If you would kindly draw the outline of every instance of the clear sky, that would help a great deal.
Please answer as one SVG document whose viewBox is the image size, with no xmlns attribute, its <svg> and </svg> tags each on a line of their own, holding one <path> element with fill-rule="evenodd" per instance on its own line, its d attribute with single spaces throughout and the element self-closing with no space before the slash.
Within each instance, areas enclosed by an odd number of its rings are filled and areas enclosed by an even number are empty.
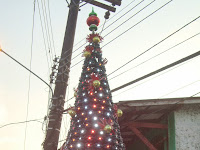
<svg viewBox="0 0 200 150">
<path fill-rule="evenodd" d="M 127 62 L 148 49 L 182 27 L 200 15 L 200 0 L 174 0 L 151 16 L 138 24 L 137 23 L 163 5 L 169 0 L 157 0 L 153 1 L 149 0 L 135 0 L 133 3 L 132 0 L 124 0 L 120 7 L 116 6 L 117 10 L 116 13 L 111 13 L 111 19 L 105 22 L 105 29 L 102 33 L 104 40 L 102 44 L 103 57 L 108 59 L 108 63 L 106 66 L 107 74 L 109 74 Z M 42 131 L 42 118 L 46 115 L 48 100 L 48 88 L 45 84 L 35 77 L 31 75 L 29 84 L 29 72 L 17 64 L 3 53 L 0 53 L 0 65 L 1 69 L 0 78 L 0 126 L 10 123 L 22 121 L 26 121 L 27 111 L 28 107 L 28 120 L 37 119 L 41 119 L 40 122 L 31 122 L 27 124 L 26 139 L 25 138 L 25 124 L 12 125 L 0 128 L 0 145 L 1 149 L 12 150 L 35 150 L 42 149 L 41 145 L 44 139 L 44 132 Z M 118 71 L 108 76 L 110 87 L 112 89 L 142 76 L 200 50 L 200 18 L 161 43 L 156 46 Z M 189 97 L 200 92 L 200 73 L 199 68 L 200 62 L 200 58 L 198 57 L 183 64 L 125 88 L 117 92 L 113 93 L 113 102 L 128 100 L 181 97 Z M 33 14 L 34 0 L 22 0 L 16 1 L 6 0 L 0 0 L 0 44 L 2 49 L 29 68 L 30 67 Z M 42 9 L 41 0 L 39 0 L 40 12 L 38 8 L 38 2 L 35 6 L 35 11 L 33 36 L 32 59 L 31 67 L 33 72 L 37 74 L 47 82 L 49 82 L 49 76 L 52 59 L 51 55 L 55 56 L 54 48 L 50 49 L 50 54 L 48 47 L 45 49 L 39 12 L 41 15 L 44 28 L 44 21 Z M 50 10 L 55 51 L 57 56 L 60 56 L 68 12 L 68 7 L 65 0 L 42 0 L 46 5 L 47 16 L 48 14 L 48 1 Z M 82 41 L 74 47 L 74 51 L 85 42 L 84 38 L 90 33 L 86 24 L 86 20 L 91 10 L 92 6 L 88 4 L 80 8 L 75 39 L 75 44 Z M 66 100 L 74 95 L 73 88 L 77 86 L 80 75 L 83 61 L 71 69 L 70 74 L 69 86 L 67 91 Z M 60 140 L 65 139 L 69 122 L 69 116 L 64 114 L 63 125 Z M 104 17 L 105 10 L 95 7 L 95 11 L 97 12 L 102 24 L 104 23 Z M 128 29 L 133 26 L 134 27 L 106 46 L 107 43 Z M 84 58 L 81 55 L 72 60 L 72 66 Z M 84 46 L 73 53 L 73 57 L 81 53 L 84 48 Z M 126 20 L 129 20 L 107 36 L 107 34 Z M 171 49 L 171 47 L 193 36 L 194 37 L 179 45 Z M 122 15 L 137 4 L 139 5 L 133 9 L 126 15 Z M 111 78 L 129 69 L 129 71 L 113 79 Z M 67 108 L 69 104 L 73 105 L 74 99 L 64 106 Z M 159 54 L 160 55 L 142 64 L 141 63 Z M 152 2 L 153 3 L 140 12 L 140 10 Z M 122 9 L 130 3 L 132 3 L 125 9 Z M 51 40 L 51 48 L 54 44 Z M 45 33 L 45 42 L 47 45 L 46 37 Z M 118 19 L 121 16 L 125 16 L 120 19 Z M 48 58 L 49 64 L 46 62 Z M 119 20 L 112 24 L 117 19 Z M 48 24 L 49 29 L 51 24 Z M 46 33 L 45 27 L 43 30 Z M 159 53 L 166 51 L 162 54 Z M 27 104 L 29 98 L 29 104 Z"/>
</svg>

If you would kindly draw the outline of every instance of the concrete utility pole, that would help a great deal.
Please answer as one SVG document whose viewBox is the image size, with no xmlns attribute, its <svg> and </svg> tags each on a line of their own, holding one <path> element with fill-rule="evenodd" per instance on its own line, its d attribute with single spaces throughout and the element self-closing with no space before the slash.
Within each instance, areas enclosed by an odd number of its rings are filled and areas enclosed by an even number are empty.
<svg viewBox="0 0 200 150">
<path fill-rule="evenodd" d="M 71 0 L 71 2 L 69 6 L 69 10 L 67 24 L 65 34 L 62 51 L 60 60 L 59 64 L 57 77 L 55 83 L 55 88 L 51 103 L 52 105 L 50 109 L 49 117 L 49 121 L 46 136 L 43 145 L 44 150 L 57 150 L 59 136 L 62 118 L 62 114 L 64 109 L 64 103 L 69 74 L 70 68 L 72 51 L 73 47 L 74 39 L 75 32 L 77 19 L 79 8 L 79 4 L 80 0 Z"/>
</svg>

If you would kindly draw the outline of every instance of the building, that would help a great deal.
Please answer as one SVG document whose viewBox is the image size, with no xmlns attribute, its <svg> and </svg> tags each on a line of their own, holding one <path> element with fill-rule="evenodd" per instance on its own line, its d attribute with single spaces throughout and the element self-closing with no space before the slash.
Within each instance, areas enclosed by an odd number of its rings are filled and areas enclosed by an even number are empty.
<svg viewBox="0 0 200 150">
<path fill-rule="evenodd" d="M 143 100 L 125 101 L 121 101 L 117 104 L 119 109 L 123 110 L 123 116 L 119 120 L 120 127 L 122 136 L 126 145 L 127 150 L 200 150 L 200 97 L 187 97 L 183 98 L 157 99 Z"/>
</svg>

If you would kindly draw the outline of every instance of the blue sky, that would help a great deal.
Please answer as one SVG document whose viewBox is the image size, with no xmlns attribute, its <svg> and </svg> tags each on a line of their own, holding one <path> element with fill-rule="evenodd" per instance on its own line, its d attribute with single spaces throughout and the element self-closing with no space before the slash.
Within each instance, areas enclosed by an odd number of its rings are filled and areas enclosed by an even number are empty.
<svg viewBox="0 0 200 150">
<path fill-rule="evenodd" d="M 109 74 L 128 61 L 132 59 L 180 28 L 200 15 L 200 0 L 173 0 L 166 6 L 106 46 L 102 49 L 104 58 L 107 58 L 108 62 L 106 65 L 107 74 Z M 184 97 L 191 96 L 200 91 L 200 73 L 199 69 L 200 61 L 199 57 L 164 72 L 123 89 L 113 94 L 113 101 L 134 100 L 143 99 L 177 97 Z M 200 40 L 200 34 L 184 43 L 179 45 L 151 60 L 135 68 L 133 67 L 200 32 L 200 18 L 183 29 L 152 49 L 148 52 L 108 77 L 109 80 L 116 75 L 129 69 L 134 68 L 122 75 L 114 79 L 109 81 L 111 89 L 133 80 L 155 70 L 189 55 L 200 50 L 199 42 Z M 0 16 L 1 20 L 0 27 L 0 44 L 2 49 L 28 67 L 30 66 L 31 44 L 33 17 L 33 1 L 20 0 L 16 1 L 7 0 L 7 1 L 0 0 L 0 5 L 1 11 Z M 4 54 L 0 53 L 1 72 L 0 77 L 0 126 L 11 122 L 26 121 L 29 81 L 29 73 Z M 44 138 L 44 134 L 42 130 L 42 124 L 38 122 L 32 122 L 27 124 L 27 131 L 26 142 L 24 142 L 25 128 L 25 124 L 14 125 L 0 128 L 0 147 L 3 149 L 12 149 L 19 150 L 26 149 L 30 150 L 41 149 L 41 144 Z M 35 9 L 32 56 L 32 71 L 37 74 L 46 81 L 49 82 L 49 73 L 52 70 L 48 68 L 47 58 L 49 61 L 49 66 L 51 66 L 49 52 L 45 50 L 38 7 L 37 2 Z M 28 114 L 28 120 L 42 118 L 46 115 L 48 99 L 48 87 L 32 75 L 30 81 L 30 86 Z M 61 52 L 68 11 L 66 0 L 49 0 L 52 28 L 56 55 L 59 56 Z M 122 6 L 118 7 L 116 13 L 111 13 L 112 19 L 106 21 L 105 27 L 112 25 L 101 33 L 104 36 L 127 19 L 136 13 L 152 1 L 148 0 L 144 1 L 135 0 L 132 4 L 118 14 L 117 13 L 132 1 L 122 1 Z M 157 0 L 148 7 L 130 19 L 124 24 L 104 38 L 104 42 L 100 45 L 104 45 L 163 5 L 169 1 L 166 0 Z M 77 24 L 77 28 L 75 38 L 75 44 L 82 41 L 73 48 L 76 49 L 85 42 L 84 38 L 90 33 L 86 24 L 86 20 L 93 6 L 88 4 L 80 8 Z M 71 69 L 68 89 L 66 99 L 73 97 L 73 88 L 77 86 L 83 62 Z M 65 138 L 69 122 L 69 116 L 64 115 L 64 119 L 61 134 L 61 140 Z M 105 10 L 95 7 L 102 24 L 104 23 L 104 17 Z M 142 2 L 129 13 L 113 24 L 111 23 L 114 21 L 139 2 Z M 72 61 L 72 66 L 80 61 L 84 57 L 79 56 Z M 73 53 L 72 58 L 80 53 L 85 48 L 83 47 Z M 69 104 L 73 105 L 74 99 L 64 106 L 67 108 Z M 48 0 L 44 1 L 47 7 Z M 39 5 L 41 10 L 41 1 L 39 1 Z"/>
</svg>

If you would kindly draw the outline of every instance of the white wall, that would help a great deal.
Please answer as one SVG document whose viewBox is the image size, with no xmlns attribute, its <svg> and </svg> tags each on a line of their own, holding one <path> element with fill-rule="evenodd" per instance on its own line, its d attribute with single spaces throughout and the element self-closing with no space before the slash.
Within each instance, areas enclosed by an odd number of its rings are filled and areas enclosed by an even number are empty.
<svg viewBox="0 0 200 150">
<path fill-rule="evenodd" d="M 194 105 L 186 105 L 182 107 L 174 113 L 175 117 L 175 126 L 176 144 L 176 150 L 200 150 L 200 104 L 195 104 L 197 105 L 192 104 Z"/>
</svg>

